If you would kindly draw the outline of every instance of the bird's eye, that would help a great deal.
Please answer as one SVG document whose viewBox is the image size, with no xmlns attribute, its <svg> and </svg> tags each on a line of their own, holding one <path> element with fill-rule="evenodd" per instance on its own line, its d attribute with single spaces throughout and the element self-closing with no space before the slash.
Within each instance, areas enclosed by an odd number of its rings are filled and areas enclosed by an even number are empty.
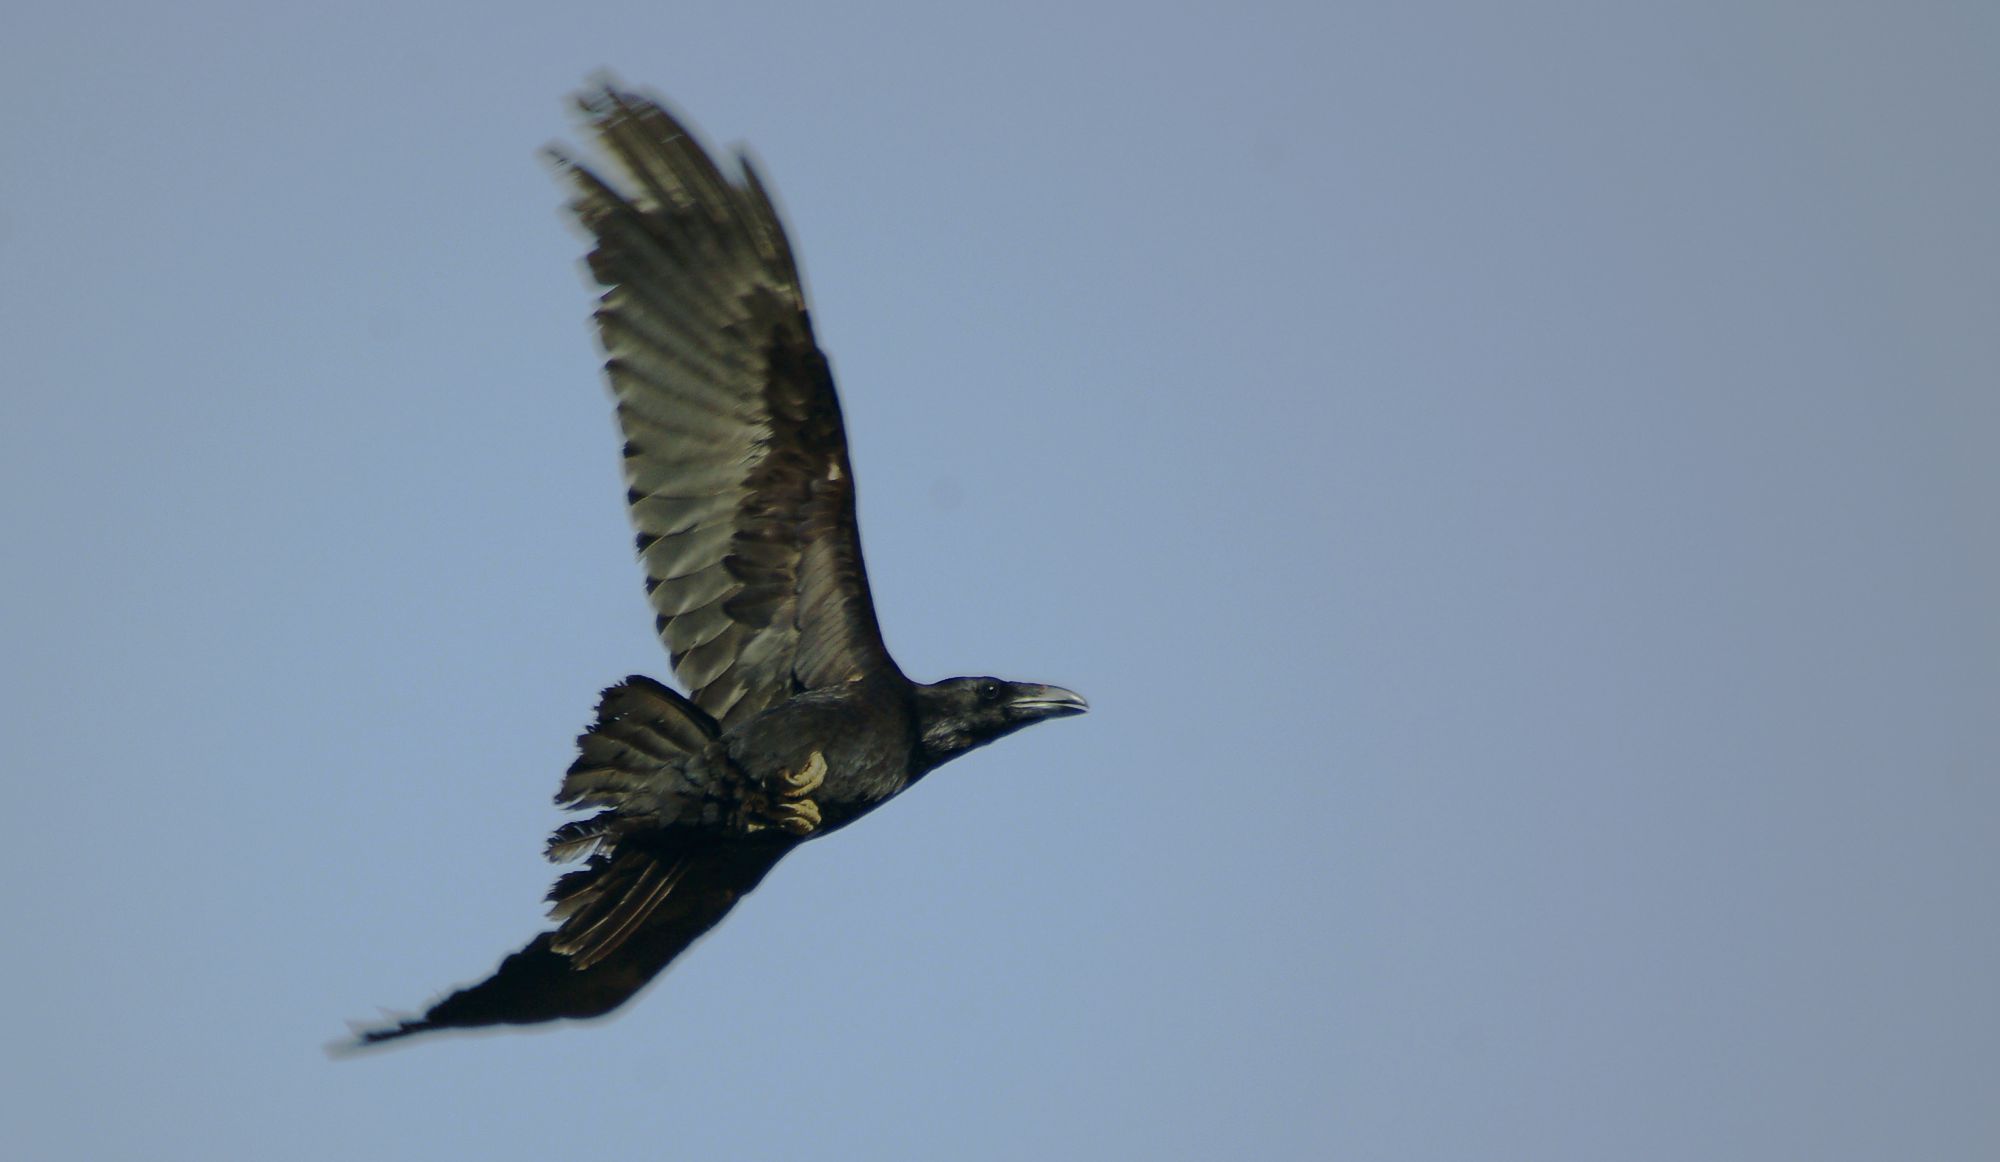
<svg viewBox="0 0 2000 1162">
<path fill-rule="evenodd" d="M 984 702 L 993 702 L 999 699 L 1001 691 L 998 683 L 989 681 L 981 684 L 978 690 L 979 699 Z"/>
</svg>

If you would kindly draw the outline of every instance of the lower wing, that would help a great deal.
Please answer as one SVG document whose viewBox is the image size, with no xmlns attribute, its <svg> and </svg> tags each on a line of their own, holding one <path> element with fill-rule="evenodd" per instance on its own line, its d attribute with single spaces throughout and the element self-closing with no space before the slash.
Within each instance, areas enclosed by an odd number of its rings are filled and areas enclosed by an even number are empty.
<svg viewBox="0 0 2000 1162">
<path fill-rule="evenodd" d="M 394 1024 L 357 1030 L 354 1040 L 336 1048 L 358 1049 L 425 1032 L 601 1016 L 621 1006 L 720 920 L 761 880 L 793 844 L 737 841 L 689 848 L 658 857 L 628 848 L 606 872 L 616 871 L 639 885 L 666 885 L 608 951 L 586 963 L 556 947 L 573 947 L 564 939 L 573 929 L 543 933 L 519 951 L 508 956 L 490 978 L 442 997 L 420 1016 L 403 1018 Z"/>
</svg>

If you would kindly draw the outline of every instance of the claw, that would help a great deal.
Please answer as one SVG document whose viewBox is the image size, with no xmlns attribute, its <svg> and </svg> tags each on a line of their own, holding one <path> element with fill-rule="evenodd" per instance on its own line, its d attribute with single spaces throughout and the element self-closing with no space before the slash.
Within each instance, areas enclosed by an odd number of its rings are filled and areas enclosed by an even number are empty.
<svg viewBox="0 0 2000 1162">
<path fill-rule="evenodd" d="M 818 804 L 808 796 L 823 784 L 827 771 L 827 765 L 822 752 L 815 751 L 797 771 L 781 771 L 776 778 L 777 796 L 774 802 L 761 794 L 752 795 L 745 803 L 745 828 L 753 832 L 775 825 L 797 836 L 807 836 L 820 825 L 823 818 Z"/>
<path fill-rule="evenodd" d="M 828 768 L 822 752 L 814 751 L 806 763 L 796 772 L 785 772 L 780 774 L 781 794 L 784 798 L 798 799 L 803 798 L 823 783 Z"/>
<path fill-rule="evenodd" d="M 821 823 L 821 814 L 817 804 L 808 798 L 796 802 L 775 804 L 772 813 L 780 827 L 796 835 L 803 836 L 812 832 Z"/>
</svg>

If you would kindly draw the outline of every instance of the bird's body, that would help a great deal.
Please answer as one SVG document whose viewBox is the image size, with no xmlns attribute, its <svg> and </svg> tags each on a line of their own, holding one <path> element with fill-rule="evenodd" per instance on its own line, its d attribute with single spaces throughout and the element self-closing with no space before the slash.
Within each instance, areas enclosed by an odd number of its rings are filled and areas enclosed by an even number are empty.
<svg viewBox="0 0 2000 1162">
<path fill-rule="evenodd" d="M 768 786 L 788 772 L 800 770 L 820 754 L 826 766 L 823 782 L 814 796 L 822 816 L 815 832 L 830 833 L 902 791 L 927 772 L 916 762 L 917 738 L 914 706 L 892 678 L 882 677 L 803 694 L 762 713 L 730 736 L 730 754 L 755 784 Z"/>
<path fill-rule="evenodd" d="M 556 801 L 592 815 L 560 827 L 548 842 L 551 860 L 586 859 L 548 894 L 558 926 L 507 958 L 492 977 L 438 1000 L 423 1015 L 360 1033 L 356 1044 L 371 1044 L 432 1030 L 598 1016 L 620 1006 L 721 918 L 795 846 L 850 824 L 954 756 L 1039 720 L 1083 711 L 1083 699 L 1061 688 L 975 677 L 922 685 L 906 678 L 882 644 L 862 562 L 844 430 L 828 364 L 815 344 L 790 246 L 767 194 L 746 161 L 740 182 L 725 177 L 681 124 L 647 98 L 608 89 L 584 98 L 582 109 L 629 183 L 622 189 L 561 155 L 557 161 L 578 191 L 571 208 L 594 239 L 590 270 L 606 291 L 596 317 L 623 436 L 627 497 L 658 630 L 688 696 L 639 675 L 606 690 Z"/>
</svg>

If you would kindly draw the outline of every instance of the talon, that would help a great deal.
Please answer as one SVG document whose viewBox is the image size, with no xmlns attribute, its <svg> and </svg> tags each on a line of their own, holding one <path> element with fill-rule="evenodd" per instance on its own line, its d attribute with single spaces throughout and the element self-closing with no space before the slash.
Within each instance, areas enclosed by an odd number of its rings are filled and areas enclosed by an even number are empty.
<svg viewBox="0 0 2000 1162">
<path fill-rule="evenodd" d="M 812 799 L 801 799 L 796 802 L 777 804 L 773 812 L 780 827 L 796 835 L 804 836 L 817 828 L 821 821 L 821 814 L 817 804 Z"/>
<path fill-rule="evenodd" d="M 798 836 L 808 835 L 820 825 L 823 818 L 818 804 L 808 796 L 823 784 L 827 771 L 827 765 L 822 752 L 816 750 L 797 771 L 780 771 L 774 780 L 777 792 L 774 799 L 756 792 L 745 799 L 744 824 L 747 830 L 754 832 L 774 825 Z"/>
<path fill-rule="evenodd" d="M 828 768 L 822 752 L 814 751 L 806 763 L 796 772 L 785 772 L 780 774 L 781 796 L 790 799 L 802 799 L 823 783 Z"/>
</svg>

